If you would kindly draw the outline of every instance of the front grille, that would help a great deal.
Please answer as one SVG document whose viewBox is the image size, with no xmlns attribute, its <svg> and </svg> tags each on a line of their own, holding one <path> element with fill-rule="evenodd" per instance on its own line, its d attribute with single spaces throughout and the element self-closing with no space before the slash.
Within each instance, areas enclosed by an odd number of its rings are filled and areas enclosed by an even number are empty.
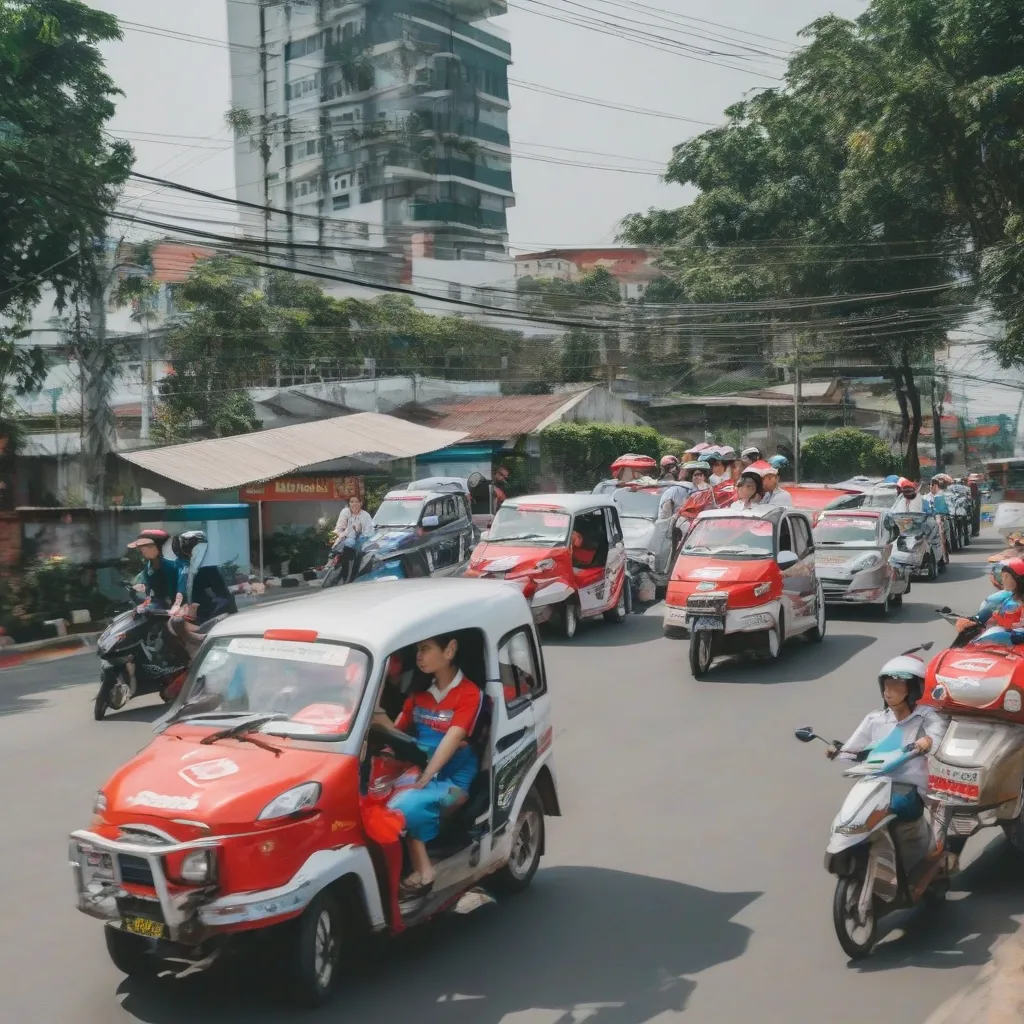
<svg viewBox="0 0 1024 1024">
<path fill-rule="evenodd" d="M 119 853 L 118 858 L 122 882 L 129 884 L 150 887 L 154 887 L 153 875 L 148 861 L 141 857 Z"/>
<path fill-rule="evenodd" d="M 700 613 L 719 614 L 724 614 L 727 606 L 727 594 L 713 594 L 711 595 L 693 595 L 687 598 L 687 610 Z"/>
<path fill-rule="evenodd" d="M 843 594 L 847 592 L 851 584 L 852 580 L 848 579 L 829 579 L 823 578 L 820 580 L 824 594 L 827 596 L 833 594 Z"/>
</svg>

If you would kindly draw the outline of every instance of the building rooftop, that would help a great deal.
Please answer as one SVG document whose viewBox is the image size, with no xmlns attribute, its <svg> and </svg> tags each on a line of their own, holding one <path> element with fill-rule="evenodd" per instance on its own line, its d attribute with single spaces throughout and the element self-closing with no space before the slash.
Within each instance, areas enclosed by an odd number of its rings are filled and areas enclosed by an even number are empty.
<svg viewBox="0 0 1024 1024">
<path fill-rule="evenodd" d="M 584 396 L 590 389 L 570 395 L 564 394 L 481 397 L 468 400 L 431 404 L 427 410 L 430 425 L 435 428 L 466 433 L 466 441 L 501 441 L 534 433 L 558 419 Z"/>
</svg>

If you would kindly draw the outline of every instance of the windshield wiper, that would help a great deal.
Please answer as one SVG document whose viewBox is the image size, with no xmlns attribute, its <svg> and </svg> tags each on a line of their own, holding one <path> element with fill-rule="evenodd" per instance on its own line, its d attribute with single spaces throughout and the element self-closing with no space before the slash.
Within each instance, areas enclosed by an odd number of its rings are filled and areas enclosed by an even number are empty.
<svg viewBox="0 0 1024 1024">
<path fill-rule="evenodd" d="M 849 542 L 841 541 L 819 540 L 815 542 L 818 546 L 840 546 Z"/>
<path fill-rule="evenodd" d="M 529 534 L 515 535 L 496 538 L 488 537 L 488 543 L 492 543 L 521 540 L 540 540 L 547 541 L 552 539 L 534 533 Z M 558 543 L 558 541 L 551 540 L 552 543 Z"/>
<path fill-rule="evenodd" d="M 282 752 L 280 748 L 251 736 L 245 734 L 271 722 L 289 718 L 284 713 L 268 713 L 252 716 L 238 725 L 215 732 L 200 741 L 201 745 L 209 745 L 222 739 L 232 738 L 243 742 L 247 742 L 272 752 L 278 757 Z"/>
</svg>

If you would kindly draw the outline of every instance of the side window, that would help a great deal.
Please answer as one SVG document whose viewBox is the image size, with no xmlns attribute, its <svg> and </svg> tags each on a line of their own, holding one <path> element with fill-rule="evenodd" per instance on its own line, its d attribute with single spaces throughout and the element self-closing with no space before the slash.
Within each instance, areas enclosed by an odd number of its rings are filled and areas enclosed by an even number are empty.
<svg viewBox="0 0 1024 1024">
<path fill-rule="evenodd" d="M 608 522 L 608 529 L 612 544 L 622 542 L 623 536 L 619 520 L 614 510 L 606 508 L 605 512 Z"/>
<path fill-rule="evenodd" d="M 779 531 L 779 541 L 778 548 L 779 552 L 794 550 L 790 527 L 790 519 L 787 517 L 782 519 Z"/>
<path fill-rule="evenodd" d="M 790 521 L 795 545 L 795 552 L 801 560 L 808 555 L 813 548 L 813 544 L 806 521 L 799 517 L 790 517 Z"/>
<path fill-rule="evenodd" d="M 576 515 L 573 527 L 574 531 L 581 537 L 582 543 L 574 549 L 573 558 L 574 564 L 578 569 L 604 565 L 608 550 L 608 529 L 603 509 Z"/>
<path fill-rule="evenodd" d="M 531 697 L 538 696 L 544 692 L 543 677 L 539 671 L 532 633 L 524 627 L 512 633 L 501 642 L 498 653 L 499 673 L 506 706 L 510 711 L 523 707 Z"/>
<path fill-rule="evenodd" d="M 441 517 L 443 510 L 443 499 L 435 499 L 425 503 L 420 520 L 421 524 L 428 516 L 436 516 Z"/>
</svg>

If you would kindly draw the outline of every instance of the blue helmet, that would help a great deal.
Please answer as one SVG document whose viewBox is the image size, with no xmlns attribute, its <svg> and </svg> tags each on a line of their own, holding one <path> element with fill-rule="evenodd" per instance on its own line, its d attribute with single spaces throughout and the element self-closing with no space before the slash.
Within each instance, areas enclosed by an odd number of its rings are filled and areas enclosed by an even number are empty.
<svg viewBox="0 0 1024 1024">
<path fill-rule="evenodd" d="M 897 474 L 891 474 L 885 478 L 884 483 L 891 484 L 899 483 L 898 482 L 900 478 Z"/>
<path fill-rule="evenodd" d="M 775 455 L 768 459 L 769 464 L 777 470 L 781 469 L 788 465 L 788 459 L 782 455 Z"/>
</svg>

